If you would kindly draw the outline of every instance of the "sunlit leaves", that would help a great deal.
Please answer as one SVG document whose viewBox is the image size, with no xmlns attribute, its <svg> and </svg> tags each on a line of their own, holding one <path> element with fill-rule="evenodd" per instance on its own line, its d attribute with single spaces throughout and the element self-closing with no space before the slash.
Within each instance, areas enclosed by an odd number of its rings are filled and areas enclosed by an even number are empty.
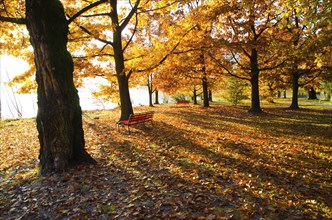
<svg viewBox="0 0 332 220">
<path fill-rule="evenodd" d="M 87 150 L 98 160 L 98 165 L 89 167 L 80 166 L 63 174 L 52 175 L 46 178 L 39 177 L 36 168 L 38 145 L 32 140 L 37 140 L 37 135 L 33 120 L 13 121 L 1 122 L 0 149 L 1 153 L 0 176 L 1 182 L 0 203 L 5 211 L 2 216 L 41 218 L 51 215 L 55 218 L 139 218 L 147 219 L 162 218 L 208 219 L 249 217 L 267 219 L 280 219 L 289 216 L 296 218 L 331 218 L 330 192 L 331 166 L 332 161 L 329 134 L 330 110 L 307 109 L 302 111 L 286 111 L 282 108 L 266 108 L 267 113 L 264 117 L 252 116 L 243 108 L 225 107 L 216 105 L 208 109 L 192 106 L 166 105 L 155 107 L 154 125 L 134 126 L 129 136 L 123 128 L 119 134 L 115 125 L 120 110 L 84 112 L 83 117 Z M 149 111 L 148 107 L 137 107 L 135 111 Z"/>
</svg>

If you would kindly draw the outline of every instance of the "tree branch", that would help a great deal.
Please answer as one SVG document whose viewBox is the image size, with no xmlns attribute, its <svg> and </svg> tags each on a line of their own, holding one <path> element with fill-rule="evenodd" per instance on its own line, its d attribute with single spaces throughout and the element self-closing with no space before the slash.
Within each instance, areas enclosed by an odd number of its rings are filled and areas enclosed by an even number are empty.
<svg viewBox="0 0 332 220">
<path fill-rule="evenodd" d="M 26 19 L 24 18 L 16 18 L 8 17 L 0 16 L 0 22 L 6 22 L 13 23 L 17 24 L 26 25 Z"/>
<path fill-rule="evenodd" d="M 110 16 L 110 13 L 100 13 L 96 14 L 92 14 L 86 15 L 82 15 L 82 17 L 87 18 L 93 17 L 106 16 Z"/>
<path fill-rule="evenodd" d="M 151 12 L 161 10 L 163 9 L 171 6 L 182 1 L 183 0 L 177 0 L 171 3 L 168 3 L 165 5 L 158 8 L 152 9 L 144 10 L 143 9 L 141 13 Z"/>
<path fill-rule="evenodd" d="M 286 58 L 285 60 L 284 60 L 280 63 L 272 67 L 267 67 L 259 69 L 260 71 L 271 70 L 275 69 L 283 65 L 287 60 Z"/>
<path fill-rule="evenodd" d="M 238 60 L 232 50 L 231 53 L 233 58 L 240 67 L 245 70 L 250 70 L 250 68 L 245 68 Z"/>
<path fill-rule="evenodd" d="M 123 49 L 123 53 L 124 52 L 132 41 L 135 34 L 137 30 L 138 24 L 138 15 L 136 12 L 136 20 L 134 30 L 130 38 Z"/>
<path fill-rule="evenodd" d="M 177 41 L 177 43 L 168 54 L 167 54 L 155 65 L 154 66 L 144 70 L 137 70 L 137 72 L 151 71 L 152 70 L 156 68 L 162 64 L 168 57 L 169 55 L 173 54 L 173 53 L 180 44 L 182 39 L 188 34 L 195 28 L 196 28 L 196 25 L 193 26 L 193 27 L 189 29 L 186 33 L 183 34 L 181 40 L 180 39 L 178 43 Z"/>
<path fill-rule="evenodd" d="M 226 67 L 217 59 L 210 53 L 208 53 L 211 58 L 221 67 L 226 71 L 228 75 L 230 75 L 239 79 L 250 81 L 250 78 L 242 77 L 237 75 L 233 73 Z"/>
<path fill-rule="evenodd" d="M 84 27 L 76 23 L 77 26 L 83 31 L 97 40 L 103 43 L 113 46 L 113 42 L 111 41 L 105 40 L 98 37 L 95 37 L 93 33 L 88 30 Z"/>
<path fill-rule="evenodd" d="M 98 6 L 103 3 L 108 2 L 108 0 L 100 0 L 96 2 L 92 4 L 91 4 L 84 8 L 79 11 L 71 17 L 68 20 L 68 24 L 69 24 L 74 21 L 77 17 L 81 16 L 82 14 L 93 8 Z"/>
<path fill-rule="evenodd" d="M 138 6 L 140 2 L 140 0 L 137 0 L 134 6 L 131 10 L 130 12 L 119 27 L 121 32 L 122 32 L 125 27 L 126 27 L 133 16 L 137 11 Z"/>
<path fill-rule="evenodd" d="M 315 77 L 314 75 L 311 79 L 304 83 L 298 85 L 302 87 L 312 82 L 318 77 L 320 76 L 323 71 L 319 71 Z"/>
</svg>

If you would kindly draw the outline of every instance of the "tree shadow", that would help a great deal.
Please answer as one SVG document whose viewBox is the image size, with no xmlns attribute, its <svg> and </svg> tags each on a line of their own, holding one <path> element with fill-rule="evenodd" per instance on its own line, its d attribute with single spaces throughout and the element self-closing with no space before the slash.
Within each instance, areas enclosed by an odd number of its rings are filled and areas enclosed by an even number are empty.
<svg viewBox="0 0 332 220">
<path fill-rule="evenodd" d="M 20 217 L 27 219 L 38 218 L 52 218 L 153 219 L 215 219 L 219 218 L 236 219 L 262 219 L 266 218 L 277 219 L 294 218 L 301 219 L 326 217 L 325 209 L 332 206 L 329 198 L 331 194 L 330 177 L 331 164 L 322 159 L 305 158 L 305 154 L 292 155 L 292 152 L 278 152 L 276 131 L 265 131 L 264 121 L 270 127 L 278 124 L 281 119 L 287 121 L 289 116 L 280 116 L 274 111 L 260 122 L 255 116 L 248 117 L 241 109 L 236 112 L 225 111 L 221 108 L 199 109 L 189 109 L 185 107 L 176 107 L 176 111 L 157 111 L 153 125 L 133 127 L 131 135 L 116 132 L 115 119 L 103 120 L 91 120 L 85 123 L 86 139 L 88 151 L 93 154 L 99 164 L 92 166 L 80 166 L 64 174 L 60 174 L 30 183 L 22 183 L 7 194 L 17 196 L 19 203 L 11 202 L 5 206 L 1 215 L 8 219 Z M 266 141 L 266 149 L 244 136 L 253 134 L 253 138 L 272 138 Z M 261 137 L 261 132 L 256 133 L 257 129 L 264 131 L 266 136 Z M 280 125 L 279 129 L 286 129 L 287 125 Z M 317 203 L 323 208 L 319 209 L 312 203 Z M 242 127 L 247 129 L 244 134 L 240 131 Z M 287 134 L 296 136 L 293 132 Z M 318 131 L 316 137 L 321 137 Z M 291 146 L 288 142 L 286 148 Z"/>
</svg>

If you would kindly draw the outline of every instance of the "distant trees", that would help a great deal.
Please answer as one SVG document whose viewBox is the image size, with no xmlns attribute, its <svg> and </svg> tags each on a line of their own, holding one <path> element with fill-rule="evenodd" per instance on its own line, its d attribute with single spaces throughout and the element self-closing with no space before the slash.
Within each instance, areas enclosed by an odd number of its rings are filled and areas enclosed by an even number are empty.
<svg viewBox="0 0 332 220">
<path fill-rule="evenodd" d="M 83 78 L 96 77 L 105 77 L 111 86 L 102 86 L 100 91 L 96 93 L 105 97 L 115 97 L 109 94 L 118 90 L 121 107 L 121 119 L 126 119 L 133 111 L 128 88 L 142 83 L 143 77 L 145 86 L 148 74 L 154 73 L 153 82 L 161 90 L 173 91 L 179 89 L 197 92 L 196 88 L 202 89 L 205 101 L 203 105 L 208 106 L 208 93 L 211 82 L 221 80 L 217 76 L 230 75 L 249 82 L 251 90 L 251 112 L 258 113 L 262 111 L 260 104 L 262 83 L 269 88 L 270 98 L 276 90 L 285 90 L 287 84 L 292 87 L 293 97 L 291 108 L 298 108 L 298 90 L 301 86 L 310 85 L 322 75 L 326 74 L 331 66 L 331 43 L 329 37 L 331 33 L 331 5 L 326 1 L 282 1 L 276 0 L 262 1 L 184 0 L 178 1 L 156 0 L 142 1 L 117 1 L 97 0 L 92 2 L 63 0 L 67 22 L 70 26 L 68 49 L 72 52 L 76 69 L 74 73 L 75 84 L 80 84 Z M 24 24 L 24 16 L 13 18 L 3 16 L 3 20 Z M 15 7 L 3 7 L 2 15 L 15 14 Z M 14 35 L 8 30 L 2 30 L 5 36 Z M 10 6 L 16 5 L 5 0 L 3 5 Z M 11 46 L 20 44 L 15 37 Z M 19 1 L 11 1 L 18 4 L 18 8 L 24 9 Z M 19 35 L 25 35 L 22 30 Z M 30 76 L 35 71 L 29 71 Z M 153 92 L 150 87 L 149 95 Z"/>
<path fill-rule="evenodd" d="M 247 99 L 247 94 L 246 96 L 245 92 L 248 86 L 246 82 L 239 79 L 235 77 L 230 77 L 226 85 L 226 89 L 224 91 L 224 98 L 228 101 L 234 105 L 238 105 L 242 100 Z"/>
<path fill-rule="evenodd" d="M 211 55 L 214 59 L 224 70 L 228 74 L 241 79 L 249 81 L 251 86 L 251 106 L 250 111 L 254 113 L 258 113 L 262 112 L 260 105 L 260 101 L 259 76 L 262 71 L 269 71 L 282 65 L 283 61 L 277 58 L 281 56 L 281 51 L 277 49 L 276 45 L 279 41 L 282 33 L 275 31 L 279 21 L 275 14 L 276 8 L 275 1 L 262 1 L 260 2 L 252 1 L 250 2 L 239 2 L 229 6 L 230 12 L 217 15 L 215 25 L 215 38 L 218 39 L 218 43 Z"/>
</svg>

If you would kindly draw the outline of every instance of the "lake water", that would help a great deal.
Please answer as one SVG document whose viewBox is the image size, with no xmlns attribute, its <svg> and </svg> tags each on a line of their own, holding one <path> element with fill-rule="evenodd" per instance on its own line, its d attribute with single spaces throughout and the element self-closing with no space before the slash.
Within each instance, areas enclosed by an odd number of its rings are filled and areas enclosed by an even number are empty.
<svg viewBox="0 0 332 220">
<path fill-rule="evenodd" d="M 37 113 L 37 94 L 16 94 L 16 88 L 9 87 L 6 83 L 16 75 L 23 73 L 27 69 L 27 65 L 23 62 L 21 60 L 6 56 L 0 56 L 0 101 L 1 119 L 16 118 L 22 117 L 27 118 L 35 117 Z M 108 82 L 100 80 L 95 80 L 91 79 L 85 83 L 85 88 L 79 88 L 80 103 L 82 110 L 111 109 L 117 106 L 117 104 L 108 102 L 104 102 L 92 96 L 91 92 L 96 90 L 99 84 L 104 84 Z M 147 86 L 141 86 L 130 90 L 131 99 L 133 106 L 144 105 L 149 105 Z M 167 99 L 164 94 L 160 93 L 159 96 L 159 102 L 162 103 Z"/>
<path fill-rule="evenodd" d="M 1 119 L 18 118 L 20 117 L 27 118 L 35 117 L 37 113 L 37 94 L 18 94 L 12 93 L 9 87 L 2 85 L 1 92 Z M 104 102 L 92 96 L 89 89 L 80 88 L 79 90 L 80 103 L 82 110 L 110 109 L 111 109 L 117 106 L 117 104 L 108 102 Z M 145 105 L 149 105 L 148 92 L 147 88 L 142 86 L 137 88 L 130 89 L 131 98 L 133 106 Z M 162 103 L 167 98 L 163 94 L 159 94 L 159 102 Z"/>
</svg>

